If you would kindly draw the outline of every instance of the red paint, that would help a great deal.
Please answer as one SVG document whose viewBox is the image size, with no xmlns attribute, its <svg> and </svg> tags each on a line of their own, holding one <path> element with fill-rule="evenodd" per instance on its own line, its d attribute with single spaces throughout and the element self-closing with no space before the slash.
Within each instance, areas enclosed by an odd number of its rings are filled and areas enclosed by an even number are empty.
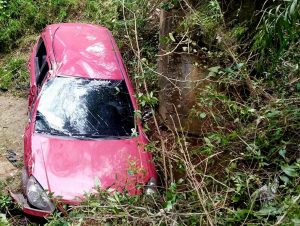
<svg viewBox="0 0 300 226">
<path fill-rule="evenodd" d="M 91 78 L 108 79 L 123 79 L 125 75 L 121 73 L 124 69 L 122 64 L 122 60 L 119 56 L 119 51 L 114 44 L 115 43 L 111 35 L 111 32 L 106 28 L 100 26 L 87 24 L 75 24 L 70 23 L 66 24 L 56 24 L 48 26 L 43 31 L 42 36 L 47 45 L 46 47 L 48 51 L 50 60 L 53 64 L 53 68 L 56 74 Z"/>
<path fill-rule="evenodd" d="M 132 195 L 138 192 L 135 187 L 136 183 L 146 184 L 151 177 L 155 173 L 150 165 L 149 159 L 149 154 L 139 147 L 138 143 L 140 142 L 139 138 L 124 140 L 78 140 L 67 138 L 48 136 L 37 134 L 33 134 L 32 139 L 32 156 L 34 160 L 34 165 L 32 173 L 42 186 L 53 192 L 57 196 L 61 196 L 67 200 L 71 200 L 77 196 L 81 196 L 86 192 L 92 192 L 92 189 L 99 180 L 101 187 L 105 188 L 111 186 L 120 191 L 125 187 Z M 140 171 L 136 176 L 128 174 L 135 170 Z"/>
<path fill-rule="evenodd" d="M 33 175 L 44 189 L 54 193 L 54 196 L 63 196 L 59 199 L 67 203 L 78 204 L 76 197 L 82 197 L 85 192 L 93 192 L 93 187 L 99 182 L 103 189 L 110 187 L 120 191 L 124 188 L 131 194 L 137 194 L 142 192 L 135 188 L 136 183 L 146 184 L 151 177 L 157 178 L 151 154 L 144 151 L 144 145 L 148 142 L 142 130 L 140 120 L 138 125 L 139 136 L 125 140 L 81 140 L 65 137 L 42 135 L 34 132 L 36 111 L 39 101 L 39 94 L 35 79 L 34 57 L 37 46 L 36 44 L 29 60 L 30 84 L 29 106 L 31 118 L 26 127 L 24 137 L 24 160 L 28 175 Z M 134 92 L 117 46 L 109 30 L 103 27 L 95 25 L 72 23 L 74 24 L 55 24 L 46 27 L 41 35 L 47 50 L 47 61 L 51 66 L 43 85 L 52 77 L 63 75 L 97 79 L 110 79 L 125 80 L 135 111 L 137 107 Z M 23 211 L 35 215 L 32 209 Z M 136 171 L 135 175 L 130 174 Z"/>
</svg>

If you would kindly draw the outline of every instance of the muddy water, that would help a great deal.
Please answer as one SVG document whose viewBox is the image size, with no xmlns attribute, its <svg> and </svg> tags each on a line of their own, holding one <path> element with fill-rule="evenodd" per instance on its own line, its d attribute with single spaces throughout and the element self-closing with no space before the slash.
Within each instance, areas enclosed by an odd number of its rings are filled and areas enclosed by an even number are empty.
<svg viewBox="0 0 300 226">
<path fill-rule="evenodd" d="M 21 98 L 15 97 L 11 95 L 5 94 L 0 94 L 0 181 L 4 180 L 8 177 L 15 176 L 19 170 L 11 164 L 6 158 L 7 154 L 7 150 L 12 150 L 16 152 L 18 161 L 22 161 L 23 150 L 22 146 L 23 146 L 22 138 L 24 129 L 27 119 L 27 101 L 25 98 Z"/>
</svg>

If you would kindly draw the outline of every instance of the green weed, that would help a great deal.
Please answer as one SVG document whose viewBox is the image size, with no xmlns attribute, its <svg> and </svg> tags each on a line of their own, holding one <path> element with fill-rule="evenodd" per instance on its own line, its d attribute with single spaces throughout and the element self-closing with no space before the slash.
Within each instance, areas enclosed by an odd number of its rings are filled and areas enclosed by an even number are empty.
<svg viewBox="0 0 300 226">
<path fill-rule="evenodd" d="M 27 70 L 26 65 L 27 60 L 22 57 L 17 57 L 15 58 L 11 58 L 7 59 L 1 64 L 0 73 L 0 88 L 3 90 L 7 90 L 13 87 L 16 90 L 24 90 L 28 88 L 28 82 L 29 84 L 28 78 L 28 74 Z"/>
</svg>

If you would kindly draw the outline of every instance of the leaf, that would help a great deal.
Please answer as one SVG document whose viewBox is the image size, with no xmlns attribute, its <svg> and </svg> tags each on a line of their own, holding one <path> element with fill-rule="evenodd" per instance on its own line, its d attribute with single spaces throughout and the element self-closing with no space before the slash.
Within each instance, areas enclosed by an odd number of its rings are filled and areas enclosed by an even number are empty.
<svg viewBox="0 0 300 226">
<path fill-rule="evenodd" d="M 204 137 L 205 143 L 206 141 L 207 146 L 211 147 L 215 147 L 214 146 L 209 139 L 210 138 Z"/>
<path fill-rule="evenodd" d="M 188 47 L 182 47 L 183 51 L 186 52 L 188 51 Z"/>
<path fill-rule="evenodd" d="M 5 214 L 1 213 L 0 214 L 0 225 L 9 225 Z"/>
<path fill-rule="evenodd" d="M 297 218 L 293 218 L 292 221 L 295 225 L 300 225 L 300 218 L 296 217 Z"/>
<path fill-rule="evenodd" d="M 232 68 L 228 67 L 224 69 L 224 71 L 230 74 L 234 74 L 234 70 Z"/>
<path fill-rule="evenodd" d="M 213 72 L 209 72 L 208 75 L 210 77 L 215 76 L 217 74 Z"/>
<path fill-rule="evenodd" d="M 220 66 L 216 66 L 214 67 L 208 68 L 208 71 L 215 73 L 218 73 L 221 67 Z"/>
<path fill-rule="evenodd" d="M 134 174 L 133 170 L 129 169 L 128 170 L 128 174 L 132 176 L 134 175 Z"/>
<path fill-rule="evenodd" d="M 244 66 L 244 63 L 238 63 L 236 66 L 238 70 Z"/>
<path fill-rule="evenodd" d="M 112 202 L 117 202 L 117 201 L 114 197 L 108 196 L 107 199 Z"/>
<path fill-rule="evenodd" d="M 173 35 L 173 33 L 169 33 L 169 37 L 174 43 L 176 41 Z"/>
<path fill-rule="evenodd" d="M 294 14 L 297 3 L 297 0 L 294 0 L 292 4 L 291 3 L 290 11 L 290 15 L 291 17 L 293 13 Z"/>
<path fill-rule="evenodd" d="M 97 176 L 94 180 L 94 184 L 96 188 L 102 187 L 101 186 L 101 182 Z"/>
<path fill-rule="evenodd" d="M 290 181 L 288 177 L 284 175 L 282 175 L 278 177 L 283 181 L 285 185 Z"/>
<path fill-rule="evenodd" d="M 274 207 L 270 206 L 268 207 L 264 207 L 258 211 L 257 210 L 256 215 L 263 216 L 267 216 L 276 214 L 276 210 L 278 210 Z"/>
<path fill-rule="evenodd" d="M 202 120 L 203 119 L 206 117 L 206 114 L 207 113 L 203 112 L 199 114 L 199 116 Z"/>
<path fill-rule="evenodd" d="M 173 206 L 171 201 L 167 201 L 165 204 L 165 209 L 168 211 L 172 210 Z"/>
<path fill-rule="evenodd" d="M 276 7 L 275 14 L 278 15 L 280 11 L 279 11 L 281 7 L 281 4 L 280 4 Z"/>
<path fill-rule="evenodd" d="M 281 112 L 277 110 L 272 110 L 271 112 L 267 113 L 267 115 L 266 116 L 270 118 L 280 115 Z"/>
<path fill-rule="evenodd" d="M 115 192 L 114 195 L 115 200 L 119 203 L 120 203 L 120 200 L 117 192 Z"/>
<path fill-rule="evenodd" d="M 296 85 L 296 90 L 299 91 L 300 91 L 300 83 L 299 81 Z"/>
<path fill-rule="evenodd" d="M 236 195 L 235 194 L 232 198 L 231 196 L 231 200 L 233 203 L 237 203 L 240 199 L 240 196 Z"/>
<path fill-rule="evenodd" d="M 287 21 L 288 21 L 288 10 L 286 10 L 285 13 L 284 20 Z M 279 17 L 278 16 L 278 18 L 279 18 Z"/>
<path fill-rule="evenodd" d="M 281 166 L 281 168 L 285 174 L 291 177 L 297 177 L 298 175 L 297 171 L 297 167 L 292 165 L 293 166 L 287 165 L 285 166 Z"/>
<path fill-rule="evenodd" d="M 279 152 L 279 155 L 283 157 L 284 158 L 285 158 L 286 150 L 285 149 L 281 149 Z"/>
</svg>

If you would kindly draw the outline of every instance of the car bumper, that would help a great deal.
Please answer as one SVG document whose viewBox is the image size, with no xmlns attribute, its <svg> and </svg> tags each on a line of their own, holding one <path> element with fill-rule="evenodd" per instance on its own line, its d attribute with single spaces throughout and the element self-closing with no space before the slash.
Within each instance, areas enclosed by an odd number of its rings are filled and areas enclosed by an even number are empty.
<svg viewBox="0 0 300 226">
<path fill-rule="evenodd" d="M 35 216 L 40 217 L 46 217 L 52 213 L 51 211 L 47 211 L 41 210 L 34 208 L 32 208 L 29 204 L 27 200 L 24 196 L 25 195 L 18 193 L 18 194 L 10 192 L 10 194 L 15 201 L 21 208 L 24 213 Z"/>
</svg>

